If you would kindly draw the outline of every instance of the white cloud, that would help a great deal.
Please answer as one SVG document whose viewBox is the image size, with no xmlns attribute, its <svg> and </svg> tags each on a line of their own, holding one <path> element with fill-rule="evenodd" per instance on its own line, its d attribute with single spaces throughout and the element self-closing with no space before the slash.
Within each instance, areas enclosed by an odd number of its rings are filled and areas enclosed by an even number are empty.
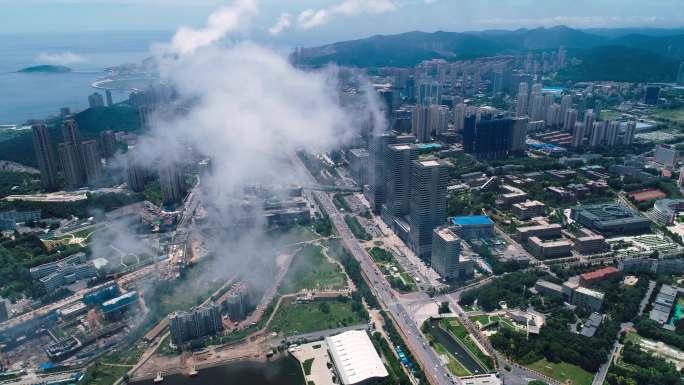
<svg viewBox="0 0 684 385">
<path fill-rule="evenodd" d="M 42 64 L 59 65 L 66 66 L 85 62 L 86 61 L 84 57 L 80 55 L 71 52 L 67 52 L 51 53 L 43 52 L 36 57 L 35 61 Z"/>
<path fill-rule="evenodd" d="M 283 31 L 291 26 L 292 15 L 289 13 L 282 13 L 279 17 L 277 21 L 269 30 L 269 34 L 276 36 L 283 32 Z"/>
<path fill-rule="evenodd" d="M 178 29 L 172 39 L 170 47 L 173 52 L 181 54 L 186 54 L 194 52 L 197 48 L 210 45 L 223 38 L 229 33 L 245 27 L 249 22 L 258 12 L 257 4 L 256 0 L 235 0 L 231 5 L 223 7 L 212 13 L 208 18 L 206 26 L 202 28 L 195 29 L 188 27 L 182 27 Z"/>
<path fill-rule="evenodd" d="M 337 16 L 352 16 L 362 14 L 379 14 L 397 10 L 399 6 L 392 0 L 346 0 L 341 3 L 325 8 L 316 10 L 312 9 L 307 9 L 299 14 L 297 22 L 299 27 L 303 29 L 308 29 L 320 26 L 326 24 L 332 19 Z"/>
</svg>

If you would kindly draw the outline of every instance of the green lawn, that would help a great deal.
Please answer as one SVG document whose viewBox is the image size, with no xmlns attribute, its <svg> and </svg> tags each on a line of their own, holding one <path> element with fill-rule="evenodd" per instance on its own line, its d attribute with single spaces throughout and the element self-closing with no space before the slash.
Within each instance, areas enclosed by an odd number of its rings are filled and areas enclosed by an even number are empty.
<svg viewBox="0 0 684 385">
<path fill-rule="evenodd" d="M 309 375 L 311 374 L 311 370 L 314 359 L 315 358 L 312 358 L 305 360 L 302 365 L 304 370 L 305 375 Z"/>
<path fill-rule="evenodd" d="M 285 299 L 281 305 L 269 326 L 269 331 L 281 332 L 286 335 L 294 335 L 341 327 L 349 326 L 367 322 L 367 317 L 363 308 L 358 313 L 352 310 L 352 300 L 344 301 L 325 301 L 302 304 L 293 303 L 294 299 Z M 327 310 L 323 304 L 327 304 L 328 308 Z"/>
<path fill-rule="evenodd" d="M 470 317 L 471 320 L 479 322 L 483 326 L 487 325 L 492 322 L 499 321 L 503 327 L 511 329 L 515 329 L 512 323 L 507 319 L 503 317 L 497 316 L 479 315 L 481 316 L 474 316 Z"/>
<path fill-rule="evenodd" d="M 528 366 L 529 368 L 562 382 L 572 385 L 591 385 L 594 377 L 594 375 L 577 366 L 563 362 L 559 363 L 554 363 L 548 362 L 545 358 Z"/>
<path fill-rule="evenodd" d="M 113 366 L 105 365 L 98 361 L 97 362 L 88 367 L 82 380 L 82 383 L 92 385 L 110 385 L 125 374 L 126 374 L 130 367 Z"/>
<path fill-rule="evenodd" d="M 284 279 L 283 283 L 279 289 L 281 293 L 296 293 L 303 289 L 332 288 L 334 289 L 346 287 L 345 277 L 341 269 L 338 265 L 328 261 L 322 253 L 322 247 L 310 245 L 306 245 L 295 255 L 293 263 Z"/>
<path fill-rule="evenodd" d="M 271 236 L 275 243 L 279 245 L 288 245 L 312 240 L 319 237 L 313 230 L 311 226 L 297 225 L 285 228 L 280 228 L 269 231 L 268 235 Z"/>
<path fill-rule="evenodd" d="M 642 337 L 636 333 L 630 332 L 625 335 L 625 340 L 626 342 L 630 342 L 638 346 L 639 346 L 641 341 Z"/>
<path fill-rule="evenodd" d="M 356 238 L 363 241 L 367 241 L 372 239 L 371 235 L 367 233 L 362 225 L 358 221 L 356 217 L 349 215 L 347 215 L 343 218 Z"/>
<path fill-rule="evenodd" d="M 86 238 L 91 234 L 105 226 L 100 225 L 96 225 L 73 233 L 74 236 L 78 238 Z"/>
<path fill-rule="evenodd" d="M 684 108 L 679 108 L 677 109 L 658 109 L 654 111 L 653 116 L 654 118 L 672 121 L 679 124 L 684 124 Z"/>
</svg>

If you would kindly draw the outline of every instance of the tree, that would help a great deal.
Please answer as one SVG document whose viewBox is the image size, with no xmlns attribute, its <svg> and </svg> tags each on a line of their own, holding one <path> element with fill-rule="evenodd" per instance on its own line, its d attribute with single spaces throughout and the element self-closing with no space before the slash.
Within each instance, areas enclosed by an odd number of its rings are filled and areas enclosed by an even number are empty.
<svg viewBox="0 0 684 385">
<path fill-rule="evenodd" d="M 449 313 L 451 312 L 448 302 L 444 301 L 445 302 L 441 302 L 441 303 L 438 310 L 439 314 L 444 314 Z"/>
<path fill-rule="evenodd" d="M 329 314 L 331 309 L 330 310 L 330 305 L 326 302 L 324 301 L 319 304 L 319 309 L 322 313 L 327 314 Z"/>
</svg>

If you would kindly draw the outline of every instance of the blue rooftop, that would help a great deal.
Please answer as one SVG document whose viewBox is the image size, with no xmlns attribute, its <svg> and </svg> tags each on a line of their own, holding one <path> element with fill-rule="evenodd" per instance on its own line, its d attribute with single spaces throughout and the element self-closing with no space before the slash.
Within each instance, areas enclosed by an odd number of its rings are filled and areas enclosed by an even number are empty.
<svg viewBox="0 0 684 385">
<path fill-rule="evenodd" d="M 466 225 L 493 225 L 494 223 L 489 217 L 484 215 L 478 216 L 462 216 L 449 218 L 452 224 L 461 226 Z"/>
<path fill-rule="evenodd" d="M 444 146 L 438 143 L 419 143 L 417 144 L 418 148 L 425 150 L 430 149 L 439 149 L 443 147 Z"/>
</svg>

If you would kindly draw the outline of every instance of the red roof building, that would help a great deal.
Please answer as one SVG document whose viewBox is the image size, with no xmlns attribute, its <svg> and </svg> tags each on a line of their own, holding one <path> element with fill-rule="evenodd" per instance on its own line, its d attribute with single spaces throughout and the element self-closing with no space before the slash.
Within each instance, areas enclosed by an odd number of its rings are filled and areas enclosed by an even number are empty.
<svg viewBox="0 0 684 385">
<path fill-rule="evenodd" d="M 608 267 L 580 275 L 580 285 L 590 285 L 597 282 L 601 281 L 614 275 L 620 272 L 616 267 Z"/>
</svg>

